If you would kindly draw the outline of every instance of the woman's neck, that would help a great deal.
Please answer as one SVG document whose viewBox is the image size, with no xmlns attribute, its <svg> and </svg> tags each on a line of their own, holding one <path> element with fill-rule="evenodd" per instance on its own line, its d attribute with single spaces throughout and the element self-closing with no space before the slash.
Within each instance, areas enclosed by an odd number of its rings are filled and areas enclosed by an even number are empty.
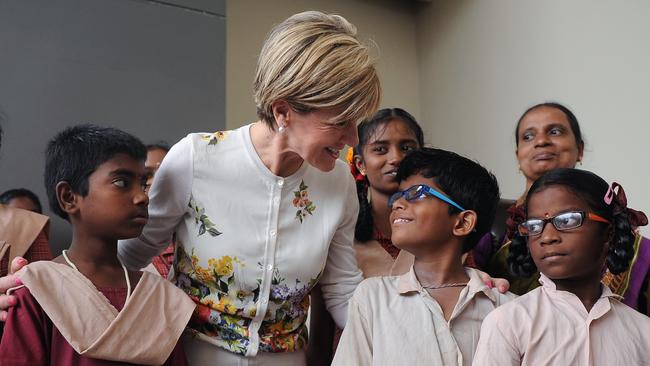
<svg viewBox="0 0 650 366">
<path fill-rule="evenodd" d="M 252 143 L 256 152 L 266 167 L 275 175 L 282 177 L 287 177 L 294 173 L 300 168 L 304 161 L 299 155 L 288 148 L 286 136 L 270 129 L 265 123 L 258 121 L 251 126 L 250 132 Z"/>
<path fill-rule="evenodd" d="M 389 196 L 376 190 L 371 187 L 369 187 L 371 202 L 370 201 L 371 206 L 373 222 L 375 229 L 379 231 L 385 238 L 390 238 L 392 234 L 390 219 L 390 215 L 391 211 L 388 207 L 388 202 Z"/>
</svg>

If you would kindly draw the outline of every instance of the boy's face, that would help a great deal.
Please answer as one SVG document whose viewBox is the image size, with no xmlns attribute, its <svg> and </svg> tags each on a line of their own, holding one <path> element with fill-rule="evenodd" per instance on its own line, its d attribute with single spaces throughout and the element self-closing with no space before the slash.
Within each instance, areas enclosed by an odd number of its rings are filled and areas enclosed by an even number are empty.
<svg viewBox="0 0 650 366">
<path fill-rule="evenodd" d="M 449 215 L 449 205 L 436 197 L 426 196 L 424 198 L 410 201 L 400 197 L 393 205 L 390 217 L 393 244 L 414 254 L 427 247 L 446 242 L 452 238 L 457 215 Z M 413 175 L 399 184 L 399 190 L 403 191 L 415 185 L 423 184 L 435 189 L 447 196 L 434 182 L 432 178 L 426 178 L 420 175 Z"/>
<path fill-rule="evenodd" d="M 78 196 L 78 207 L 77 224 L 82 224 L 88 232 L 95 236 L 110 239 L 124 239 L 138 236 L 141 232 L 148 219 L 148 197 L 144 191 L 146 178 L 145 174 L 144 163 L 124 154 L 118 154 L 98 167 L 88 178 L 88 194 L 84 197 Z"/>
</svg>

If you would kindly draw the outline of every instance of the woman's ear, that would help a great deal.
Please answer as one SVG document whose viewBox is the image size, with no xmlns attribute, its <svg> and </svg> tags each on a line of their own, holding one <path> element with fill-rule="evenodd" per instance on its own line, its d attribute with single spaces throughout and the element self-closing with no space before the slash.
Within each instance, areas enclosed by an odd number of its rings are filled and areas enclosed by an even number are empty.
<svg viewBox="0 0 650 366">
<path fill-rule="evenodd" d="M 57 200 L 60 208 L 66 213 L 70 215 L 77 213 L 79 209 L 78 204 L 78 195 L 74 193 L 70 184 L 66 181 L 62 181 L 57 184 L 55 188 Z"/>
<path fill-rule="evenodd" d="M 581 162 L 583 158 L 584 146 L 584 142 L 581 142 L 578 146 L 578 153 L 577 162 Z"/>
<path fill-rule="evenodd" d="M 470 234 L 475 229 L 477 222 L 477 213 L 472 210 L 465 210 L 458 214 L 457 220 L 452 232 L 456 236 L 466 236 Z"/>
<path fill-rule="evenodd" d="M 366 170 L 365 165 L 361 156 L 359 155 L 354 155 L 354 158 L 353 156 L 355 166 L 360 173 L 364 176 L 366 175 Z"/>
<path fill-rule="evenodd" d="M 274 117 L 274 118 L 278 127 L 282 127 L 286 128 L 289 127 L 290 121 L 291 108 L 289 104 L 284 100 L 278 100 L 274 102 L 271 105 Z"/>
</svg>

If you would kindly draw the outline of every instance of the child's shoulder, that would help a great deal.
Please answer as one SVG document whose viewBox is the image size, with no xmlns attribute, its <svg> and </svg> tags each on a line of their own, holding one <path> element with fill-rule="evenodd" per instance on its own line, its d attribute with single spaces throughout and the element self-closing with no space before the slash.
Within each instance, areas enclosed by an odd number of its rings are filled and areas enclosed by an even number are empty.
<svg viewBox="0 0 650 366">
<path fill-rule="evenodd" d="M 398 293 L 398 286 L 399 276 L 381 276 L 377 277 L 372 277 L 364 279 L 357 287 L 353 296 L 357 302 L 367 303 L 371 303 L 381 299 L 385 299 L 393 295 Z"/>
<path fill-rule="evenodd" d="M 539 302 L 539 298 L 541 291 L 541 286 L 521 296 L 519 296 L 509 293 L 499 295 L 506 297 L 507 301 L 488 314 L 488 317 L 497 318 L 503 318 L 507 319 L 515 317 L 519 318 L 524 317 L 535 317 L 534 313 L 537 306 L 535 305 Z"/>
<path fill-rule="evenodd" d="M 484 285 L 483 290 L 489 292 L 491 297 L 495 300 L 496 306 L 500 306 L 513 300 L 519 297 L 517 295 L 510 292 L 502 293 L 496 288 L 488 288 Z M 470 277 L 470 281 L 478 281 L 482 284 L 480 277 L 481 271 L 470 267 L 465 267 L 466 272 Z"/>
<path fill-rule="evenodd" d="M 620 314 L 629 321 L 630 325 L 637 327 L 640 329 L 650 329 L 650 317 L 632 308 L 616 298 L 610 297 L 609 299 L 611 307 L 615 309 L 616 313 Z"/>
</svg>

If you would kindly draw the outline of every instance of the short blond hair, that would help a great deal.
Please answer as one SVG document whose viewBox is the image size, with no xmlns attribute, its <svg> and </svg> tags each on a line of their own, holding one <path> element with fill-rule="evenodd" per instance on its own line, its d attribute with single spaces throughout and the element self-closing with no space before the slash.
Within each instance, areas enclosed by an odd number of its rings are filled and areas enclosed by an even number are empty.
<svg viewBox="0 0 650 366">
<path fill-rule="evenodd" d="M 336 118 L 337 122 L 350 121 L 355 123 L 373 115 L 378 108 L 381 94 L 381 87 L 374 63 L 369 54 L 367 47 L 358 41 L 356 27 L 341 16 L 314 11 L 307 11 L 292 16 L 273 28 L 266 40 L 259 56 L 254 84 L 254 94 L 258 117 L 268 124 L 271 128 L 275 128 L 275 119 L 273 114 L 272 105 L 275 101 L 284 100 L 297 112 L 307 112 L 330 108 L 342 108 L 343 110 Z"/>
</svg>

